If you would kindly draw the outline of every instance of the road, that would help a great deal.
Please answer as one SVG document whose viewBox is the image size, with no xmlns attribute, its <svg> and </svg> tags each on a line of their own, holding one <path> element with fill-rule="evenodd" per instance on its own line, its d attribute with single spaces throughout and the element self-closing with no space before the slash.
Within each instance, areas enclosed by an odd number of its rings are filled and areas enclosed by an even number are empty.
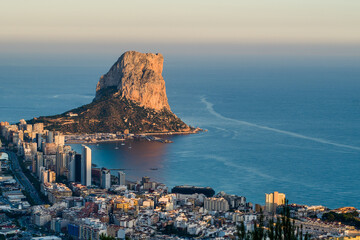
<svg viewBox="0 0 360 240">
<path fill-rule="evenodd" d="M 22 187 L 22 189 L 26 190 L 30 195 L 36 205 L 40 205 L 44 204 L 39 195 L 39 194 L 35 188 L 26 176 L 22 170 L 20 166 L 19 161 L 17 156 L 14 152 L 5 150 L 6 151 L 1 151 L 8 154 L 9 159 L 11 163 L 11 168 L 16 178 L 16 179 Z"/>
</svg>

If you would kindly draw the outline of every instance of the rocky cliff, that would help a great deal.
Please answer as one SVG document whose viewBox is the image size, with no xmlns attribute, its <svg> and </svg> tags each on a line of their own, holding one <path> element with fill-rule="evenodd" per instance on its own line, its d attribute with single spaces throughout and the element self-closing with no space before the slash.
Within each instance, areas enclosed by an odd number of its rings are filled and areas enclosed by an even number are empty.
<svg viewBox="0 0 360 240">
<path fill-rule="evenodd" d="M 184 133 L 195 132 L 199 130 L 189 126 L 171 112 L 166 95 L 165 82 L 162 76 L 163 62 L 163 56 L 160 54 L 142 53 L 130 51 L 123 54 L 115 63 L 106 74 L 101 77 L 96 88 L 96 95 L 92 103 L 71 110 L 59 115 L 35 118 L 29 121 L 29 123 L 43 122 L 47 129 L 60 131 L 66 134 L 81 133 L 112 132 L 123 132 L 128 129 L 131 133 L 147 133 L 180 132 Z"/>
<path fill-rule="evenodd" d="M 163 64 L 164 59 L 161 54 L 145 53 L 141 53 L 133 51 L 128 51 L 123 54 L 105 75 L 101 76 L 96 88 L 96 94 L 95 101 L 101 99 L 104 95 L 108 95 L 109 92 L 117 94 L 124 98 L 131 100 L 146 108 L 151 108 L 157 111 L 164 109 L 170 110 L 170 108 L 166 94 L 165 82 L 162 76 Z"/>
</svg>

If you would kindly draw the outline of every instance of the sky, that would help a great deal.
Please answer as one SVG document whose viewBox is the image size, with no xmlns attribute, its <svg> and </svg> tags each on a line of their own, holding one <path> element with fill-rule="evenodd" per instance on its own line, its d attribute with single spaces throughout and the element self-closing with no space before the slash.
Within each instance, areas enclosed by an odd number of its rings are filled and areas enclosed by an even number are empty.
<svg viewBox="0 0 360 240">
<path fill-rule="evenodd" d="M 147 1 L 134 0 L 130 1 L 108 0 L 101 1 L 88 0 L 3 0 L 0 3 L 0 53 L 4 56 L 47 54 L 110 54 L 115 51 L 130 49 L 153 52 L 157 51 L 175 54 L 196 52 L 200 54 L 212 51 L 227 54 L 241 53 L 260 54 L 294 51 L 298 54 L 305 52 L 322 54 L 326 53 L 358 55 L 360 42 L 360 0 L 228 0 L 224 1 L 204 0 L 184 0 L 180 1 L 158 0 Z"/>
</svg>

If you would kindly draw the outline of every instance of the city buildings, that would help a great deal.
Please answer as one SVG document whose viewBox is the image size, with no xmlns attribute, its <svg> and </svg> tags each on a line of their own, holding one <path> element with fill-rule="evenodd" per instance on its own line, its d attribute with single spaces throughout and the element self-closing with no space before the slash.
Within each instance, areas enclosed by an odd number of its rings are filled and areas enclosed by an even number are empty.
<svg viewBox="0 0 360 240">
<path fill-rule="evenodd" d="M 277 206 L 285 204 L 285 194 L 283 193 L 279 193 L 276 191 L 274 192 L 269 194 L 265 194 L 265 201 L 266 205 L 265 206 L 265 210 L 268 212 L 272 212 L 273 214 L 276 210 Z"/>
<path fill-rule="evenodd" d="M 102 234 L 123 239 L 127 237 L 134 239 L 181 239 L 185 234 L 188 238 L 227 239 L 236 239 L 237 226 L 243 223 L 246 230 L 251 231 L 258 225 L 259 219 L 263 217 L 265 226 L 268 227 L 268 220 L 279 216 L 275 212 L 281 212 L 285 198 L 285 194 L 277 192 L 266 194 L 265 205 L 255 204 L 246 201 L 245 196 L 231 195 L 221 191 L 215 195 L 214 190 L 208 187 L 177 186 L 175 193 L 169 193 L 168 188 L 164 184 L 153 181 L 148 177 L 144 177 L 139 181 L 125 180 L 126 173 L 121 171 L 117 173 L 119 185 L 110 185 L 115 178 L 108 169 L 97 169 L 99 173 L 98 179 L 93 182 L 91 170 L 91 148 L 83 146 L 82 155 L 72 151 L 70 147 L 62 144 L 61 138 L 54 139 L 59 133 L 43 130 L 41 126 L 27 124 L 23 121 L 18 125 L 0 124 L 0 131 L 2 136 L 19 156 L 24 156 L 23 164 L 27 164 L 32 167 L 30 174 L 34 177 L 41 180 L 40 189 L 47 199 L 48 203 L 31 206 L 27 199 L 31 199 L 31 195 L 27 196 L 20 190 L 25 188 L 18 183 L 18 179 L 11 176 L 0 175 L 0 186 L 2 190 L 0 205 L 0 210 L 12 213 L 18 217 L 13 219 L 15 224 L 17 220 L 22 223 L 30 222 L 29 226 L 34 225 L 51 231 L 52 236 L 47 237 L 33 229 L 27 228 L 25 232 L 17 228 L 16 224 L 11 225 L 11 231 L 15 234 L 29 234 L 45 239 L 58 239 L 64 236 L 79 240 L 88 239 L 98 240 Z M 337 222 L 331 223 L 322 221 L 320 217 L 330 211 L 324 206 L 310 206 L 291 204 L 290 209 L 290 216 L 295 219 L 295 226 L 303 226 L 304 234 L 309 233 L 316 238 L 328 239 L 332 237 L 338 239 L 353 235 L 360 234 L 354 227 Z M 337 214 L 348 213 L 360 213 L 357 209 L 348 207 L 334 210 Z M 1 169 L 10 170 L 7 160 L 1 160 Z M 39 138 L 41 133 L 41 147 L 38 148 Z M 0 221 L 0 234 L 3 229 Z M 5 218 L 0 213 L 0 219 Z M 39 184 L 35 180 L 32 184 Z"/>
</svg>

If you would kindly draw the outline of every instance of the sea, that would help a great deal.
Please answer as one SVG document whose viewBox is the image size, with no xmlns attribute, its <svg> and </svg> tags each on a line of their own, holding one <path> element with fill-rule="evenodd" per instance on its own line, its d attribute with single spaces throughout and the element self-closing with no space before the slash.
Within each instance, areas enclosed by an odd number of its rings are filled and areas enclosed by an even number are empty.
<svg viewBox="0 0 360 240">
<path fill-rule="evenodd" d="M 163 76 L 166 82 L 167 94 L 172 111 L 186 123 L 207 130 L 198 134 L 166 136 L 174 142 L 169 144 L 143 141 L 138 142 L 90 144 L 93 164 L 111 169 L 114 175 L 118 169 L 124 169 L 127 179 L 136 181 L 147 175 L 155 181 L 164 183 L 170 188 L 179 185 L 210 186 L 216 191 L 245 196 L 248 202 L 265 204 L 265 193 L 277 191 L 285 193 L 290 202 L 309 205 L 322 205 L 332 208 L 347 206 L 360 207 L 360 61 L 357 57 L 331 56 L 213 56 L 208 57 L 196 56 L 190 58 L 175 55 L 165 56 Z M 0 121 L 18 122 L 19 120 L 60 113 L 92 101 L 97 81 L 101 75 L 107 72 L 118 57 L 108 56 L 88 66 L 75 62 L 61 65 L 51 64 L 8 64 L 2 62 L 0 66 Z M 74 144 L 73 148 L 81 153 L 81 145 Z"/>
</svg>

